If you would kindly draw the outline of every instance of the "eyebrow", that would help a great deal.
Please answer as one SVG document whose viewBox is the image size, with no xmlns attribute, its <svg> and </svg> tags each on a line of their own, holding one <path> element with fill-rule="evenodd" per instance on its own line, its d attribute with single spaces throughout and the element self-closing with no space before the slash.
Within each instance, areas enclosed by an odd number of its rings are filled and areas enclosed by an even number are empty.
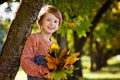
<svg viewBox="0 0 120 80">
<path fill-rule="evenodd" d="M 45 19 L 52 19 L 54 18 L 48 17 Z M 55 20 L 59 21 L 59 19 L 57 17 Z"/>
</svg>

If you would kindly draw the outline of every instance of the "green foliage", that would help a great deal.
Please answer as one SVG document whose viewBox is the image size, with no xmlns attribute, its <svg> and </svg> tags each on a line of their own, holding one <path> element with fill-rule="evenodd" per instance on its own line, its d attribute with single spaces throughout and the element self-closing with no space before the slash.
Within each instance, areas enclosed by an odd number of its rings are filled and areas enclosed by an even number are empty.
<svg viewBox="0 0 120 80">
<path fill-rule="evenodd" d="M 56 33 L 59 33 L 63 36 L 68 33 L 68 31 L 67 33 L 68 29 L 70 29 L 77 32 L 79 36 L 79 37 L 86 36 L 86 32 L 89 31 L 90 26 L 91 26 L 90 22 L 90 18 L 88 21 L 88 16 L 92 15 L 96 9 L 97 10 L 101 5 L 101 1 L 99 0 L 95 1 L 97 0 L 91 0 L 93 1 L 89 0 L 46 0 L 46 4 L 50 4 L 54 5 L 58 8 L 59 8 L 63 15 L 63 23 L 61 29 L 57 31 L 59 32 Z M 71 23 L 75 23 L 77 25 L 74 25 Z M 72 24 L 72 25 L 73 26 L 69 25 L 70 24 Z M 104 2 L 103 0 L 102 4 Z M 66 23 L 67 23 L 69 24 L 67 25 Z"/>
<path fill-rule="evenodd" d="M 61 34 L 61 36 L 65 36 L 63 35 L 67 34 L 68 27 L 63 23 L 59 30 L 56 32 L 59 34 Z"/>
<path fill-rule="evenodd" d="M 35 23 L 33 27 L 32 32 L 33 33 L 37 32 L 39 29 L 37 23 Z"/>
<path fill-rule="evenodd" d="M 75 18 L 71 21 L 66 22 L 68 21 L 65 22 L 64 20 L 62 27 L 58 30 L 58 33 L 61 33 L 63 37 L 64 34 L 67 34 L 69 29 L 73 30 L 71 31 L 76 31 L 78 33 L 79 37 L 83 37 L 82 36 L 86 37 L 86 32 L 88 32 L 90 28 L 91 25 L 92 24 L 88 22 L 83 20 L 80 20 L 79 17 Z M 66 23 L 67 23 L 67 24 L 66 25 Z"/>
<path fill-rule="evenodd" d="M 73 73 L 72 72 L 71 70 L 62 70 L 60 71 L 52 72 L 51 80 L 56 80 L 67 79 L 67 75 L 69 74 L 69 75 Z M 71 75 L 71 76 L 72 76 L 73 75 Z"/>
<path fill-rule="evenodd" d="M 81 37 L 83 36 L 86 37 L 86 32 L 88 32 L 90 28 L 89 28 L 91 25 L 91 23 L 84 21 L 80 20 L 79 18 L 75 18 L 74 21 L 75 23 L 76 21 L 77 26 L 72 29 L 77 32 L 80 38 Z"/>
<path fill-rule="evenodd" d="M 72 17 L 78 15 L 83 15 L 81 16 L 86 15 L 84 16 L 91 14 L 91 11 L 93 11 L 99 7 L 100 5 L 101 0 L 96 0 L 98 1 L 94 0 L 90 1 L 92 0 L 46 0 L 46 4 L 51 4 L 57 6 L 60 10 L 61 11 L 63 12 L 61 13 L 67 12 L 69 15 L 70 16 Z"/>
<path fill-rule="evenodd" d="M 119 54 L 120 46 L 120 36 L 119 38 L 120 32 L 120 10 L 116 4 L 119 4 L 115 1 L 107 12 L 106 12 L 101 20 L 95 29 L 93 33 L 94 37 L 94 40 L 99 40 L 99 46 L 100 44 L 99 48 L 103 49 L 104 53 L 104 55 L 108 57 L 108 58 L 113 56 Z"/>
</svg>

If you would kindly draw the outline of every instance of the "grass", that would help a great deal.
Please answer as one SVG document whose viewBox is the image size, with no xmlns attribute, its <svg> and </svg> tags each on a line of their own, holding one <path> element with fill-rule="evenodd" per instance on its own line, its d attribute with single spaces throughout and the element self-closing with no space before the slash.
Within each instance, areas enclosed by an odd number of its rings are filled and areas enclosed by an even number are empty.
<svg viewBox="0 0 120 80">
<path fill-rule="evenodd" d="M 109 59 L 107 63 L 108 63 L 108 66 L 104 67 L 99 71 L 95 72 L 90 72 L 89 67 L 90 69 L 90 58 L 86 56 L 82 57 L 83 72 L 83 78 L 79 80 L 120 80 L 120 56 L 119 58 L 117 57 L 113 57 L 110 59 Z M 26 74 L 25 73 L 22 69 L 21 67 L 20 67 L 15 79 L 16 80 L 27 80 Z"/>
<path fill-rule="evenodd" d="M 95 72 L 90 72 L 89 68 L 88 70 L 89 66 L 88 68 L 84 68 L 83 71 L 83 77 L 87 80 L 120 80 L 120 56 L 118 60 L 116 57 L 111 57 L 113 58 L 109 59 L 107 63 L 108 63 L 108 66 L 104 67 L 99 71 Z M 82 64 L 85 66 L 85 63 Z M 91 64 L 87 64 L 88 66 Z"/>
</svg>

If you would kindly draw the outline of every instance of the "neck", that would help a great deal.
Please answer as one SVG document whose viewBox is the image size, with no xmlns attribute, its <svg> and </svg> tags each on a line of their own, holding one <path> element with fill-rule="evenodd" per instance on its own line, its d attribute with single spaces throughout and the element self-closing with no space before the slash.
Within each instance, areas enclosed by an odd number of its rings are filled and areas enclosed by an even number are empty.
<svg viewBox="0 0 120 80">
<path fill-rule="evenodd" d="M 50 40 L 51 34 L 46 34 L 43 32 L 40 33 L 43 38 L 48 41 Z"/>
</svg>

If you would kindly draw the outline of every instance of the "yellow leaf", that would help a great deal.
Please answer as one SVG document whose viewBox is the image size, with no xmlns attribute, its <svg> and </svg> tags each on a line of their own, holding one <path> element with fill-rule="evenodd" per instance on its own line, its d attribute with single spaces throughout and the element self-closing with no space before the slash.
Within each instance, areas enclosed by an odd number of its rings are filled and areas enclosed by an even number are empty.
<svg viewBox="0 0 120 80">
<path fill-rule="evenodd" d="M 59 54 L 60 50 L 60 47 L 56 44 L 52 44 L 50 50 L 50 52 L 49 52 L 51 56 L 57 58 Z"/>
<path fill-rule="evenodd" d="M 60 47 L 56 44 L 52 44 L 51 47 L 51 52 L 59 53 Z"/>
<path fill-rule="evenodd" d="M 67 68 L 71 65 L 75 63 L 75 62 L 79 60 L 79 58 L 76 58 L 81 54 L 78 52 L 71 55 L 72 56 L 67 57 L 66 61 L 65 59 L 66 62 L 63 68 Z"/>
<path fill-rule="evenodd" d="M 69 27 L 76 27 L 78 25 L 74 22 L 65 22 L 65 24 Z"/>
</svg>

